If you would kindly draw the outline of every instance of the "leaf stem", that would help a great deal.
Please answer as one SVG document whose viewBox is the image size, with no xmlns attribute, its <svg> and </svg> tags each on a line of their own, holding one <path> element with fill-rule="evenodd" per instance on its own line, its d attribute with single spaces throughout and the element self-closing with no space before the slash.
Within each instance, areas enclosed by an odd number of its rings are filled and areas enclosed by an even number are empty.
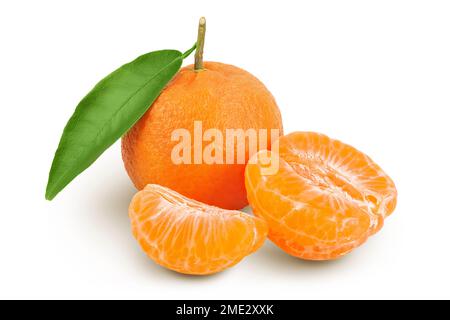
<svg viewBox="0 0 450 320">
<path fill-rule="evenodd" d="M 199 71 L 203 70 L 203 53 L 205 40 L 206 26 L 206 21 L 205 17 L 201 17 L 199 22 L 198 33 L 197 46 L 195 56 L 195 65 L 194 69 L 195 71 Z"/>
<path fill-rule="evenodd" d="M 184 53 L 183 53 L 181 57 L 183 60 L 187 58 L 197 47 L 197 43 L 195 43 L 192 48 L 191 48 Z"/>
</svg>

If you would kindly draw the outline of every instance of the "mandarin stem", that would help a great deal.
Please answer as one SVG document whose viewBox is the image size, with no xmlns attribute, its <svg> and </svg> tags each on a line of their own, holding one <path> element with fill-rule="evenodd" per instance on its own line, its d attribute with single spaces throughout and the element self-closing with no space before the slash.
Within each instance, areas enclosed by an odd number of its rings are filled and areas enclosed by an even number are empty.
<svg viewBox="0 0 450 320">
<path fill-rule="evenodd" d="M 199 23 L 198 32 L 197 47 L 195 55 L 195 64 L 194 69 L 195 71 L 199 71 L 203 70 L 203 52 L 205 40 L 206 26 L 206 21 L 205 17 L 201 17 Z"/>
</svg>

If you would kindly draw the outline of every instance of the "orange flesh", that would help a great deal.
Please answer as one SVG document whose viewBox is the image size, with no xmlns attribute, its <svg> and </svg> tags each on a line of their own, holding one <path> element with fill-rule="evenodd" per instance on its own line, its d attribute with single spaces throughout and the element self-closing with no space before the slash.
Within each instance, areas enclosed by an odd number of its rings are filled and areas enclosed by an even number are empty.
<svg viewBox="0 0 450 320">
<path fill-rule="evenodd" d="M 129 210 L 133 233 L 142 248 L 150 258 L 162 266 L 181 273 L 200 275 L 212 274 L 233 266 L 246 256 L 254 252 L 264 243 L 268 230 L 267 224 L 262 219 L 248 215 L 238 211 L 226 210 L 204 204 L 187 198 L 167 188 L 156 185 L 147 185 L 144 190 L 140 191 L 132 200 Z"/>
<path fill-rule="evenodd" d="M 265 155 L 272 155 L 270 151 L 260 151 L 246 167 L 246 184 L 249 201 L 256 215 L 265 218 L 269 225 L 269 238 L 288 253 L 300 258 L 314 260 L 323 260 L 334 259 L 346 254 L 366 241 L 368 237 L 380 230 L 386 217 L 390 215 L 396 206 L 397 192 L 393 181 L 366 155 L 350 146 L 321 134 L 313 133 L 295 132 L 279 139 L 279 150 L 280 168 L 277 174 L 264 176 L 261 171 L 264 166 L 262 160 Z"/>
</svg>

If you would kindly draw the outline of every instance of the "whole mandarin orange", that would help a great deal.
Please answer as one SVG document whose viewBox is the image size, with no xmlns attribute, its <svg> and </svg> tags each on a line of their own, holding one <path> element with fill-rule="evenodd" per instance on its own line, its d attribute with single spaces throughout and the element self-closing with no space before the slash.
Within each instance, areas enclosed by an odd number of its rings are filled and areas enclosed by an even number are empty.
<svg viewBox="0 0 450 320">
<path fill-rule="evenodd" d="M 268 130 L 267 139 L 267 150 L 271 147 L 270 129 L 278 129 L 282 136 L 282 121 L 280 112 L 274 98 L 262 82 L 246 71 L 235 66 L 214 62 L 205 62 L 203 70 L 198 71 L 192 66 L 183 67 L 141 119 L 122 139 L 122 154 L 126 170 L 135 186 L 140 190 L 148 184 L 158 184 L 172 189 L 185 196 L 207 204 L 227 209 L 240 209 L 248 204 L 244 179 L 245 163 L 225 163 L 227 144 L 224 140 L 223 156 L 224 164 L 218 163 L 210 164 L 206 163 L 194 164 L 194 121 L 201 121 L 203 133 L 209 129 L 218 129 L 226 138 L 226 129 L 264 129 Z M 191 163 L 175 164 L 171 157 L 173 149 L 181 141 L 172 141 L 172 133 L 178 129 L 186 129 L 191 134 Z M 245 150 L 245 162 L 251 157 L 248 146 Z M 234 155 L 238 154 L 238 145 L 234 143 Z M 202 142 L 202 148 L 208 145 L 208 142 Z"/>
</svg>

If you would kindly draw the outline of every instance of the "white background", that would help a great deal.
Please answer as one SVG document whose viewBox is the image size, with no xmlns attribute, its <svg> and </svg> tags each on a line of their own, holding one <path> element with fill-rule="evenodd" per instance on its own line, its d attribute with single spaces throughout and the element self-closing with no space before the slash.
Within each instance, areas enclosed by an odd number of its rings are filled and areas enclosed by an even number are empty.
<svg viewBox="0 0 450 320">
<path fill-rule="evenodd" d="M 450 298 L 450 228 L 449 189 L 450 29 L 450 1 L 360 1 L 132 1 L 16 1 L 0 3 L 1 191 L 0 216 L 0 298 L 235 298 L 239 299 L 280 298 Z M 97 81 L 121 65 L 148 51 L 170 48 L 186 51 L 195 42 L 198 19 L 202 14 L 208 19 L 205 59 L 238 65 L 257 75 L 274 94 L 282 111 L 286 132 L 311 130 L 325 133 L 365 151 L 391 175 L 398 187 L 399 201 L 397 209 L 382 231 L 353 253 L 335 262 L 306 262 L 290 257 L 268 242 L 262 249 L 232 269 L 211 277 L 192 277 L 175 274 L 156 265 L 142 253 L 132 237 L 126 208 L 135 191 L 123 168 L 117 143 L 52 202 L 43 200 L 48 171 L 62 130 L 77 103 Z"/>
</svg>

